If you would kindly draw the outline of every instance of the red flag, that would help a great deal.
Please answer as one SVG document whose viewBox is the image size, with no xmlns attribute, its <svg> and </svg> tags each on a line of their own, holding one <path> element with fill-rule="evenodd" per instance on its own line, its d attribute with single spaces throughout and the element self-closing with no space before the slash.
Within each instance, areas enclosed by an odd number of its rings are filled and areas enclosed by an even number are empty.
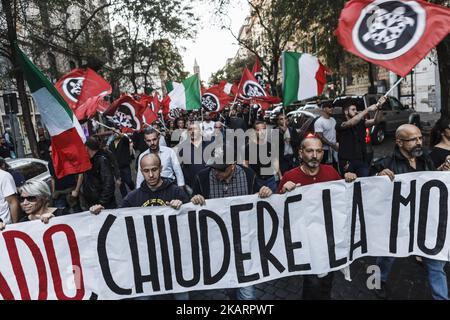
<svg viewBox="0 0 450 320">
<path fill-rule="evenodd" d="M 162 108 L 160 110 L 162 111 L 164 118 L 164 119 L 168 119 L 170 112 L 170 107 L 169 109 L 170 101 L 170 97 L 167 95 L 162 99 L 161 104 Z"/>
<path fill-rule="evenodd" d="M 101 95 L 111 94 L 112 88 L 108 82 L 90 68 L 83 69 L 82 67 L 77 69 L 74 69 L 57 81 L 55 87 L 69 105 L 74 111 L 89 99 L 89 98 Z"/>
<path fill-rule="evenodd" d="M 153 123 L 154 121 L 158 120 L 158 116 L 157 115 L 151 108 L 152 107 L 145 107 L 144 111 L 142 115 L 143 124 L 145 125 L 145 124 L 149 125 Z"/>
<path fill-rule="evenodd" d="M 278 97 L 270 96 L 263 87 L 259 84 L 255 78 L 247 68 L 244 68 L 243 74 L 238 88 L 239 96 L 240 97 L 245 100 L 253 99 L 257 98 L 259 100 L 272 104 L 281 102 L 281 99 Z"/>
<path fill-rule="evenodd" d="M 160 111 L 161 107 L 161 103 L 159 99 L 159 96 L 157 92 L 156 91 L 153 95 L 152 100 L 150 104 L 150 106 L 154 113 L 156 113 L 156 114 Z"/>
<path fill-rule="evenodd" d="M 257 80 L 260 85 L 264 87 L 264 83 L 262 70 L 259 59 L 256 55 L 255 63 L 252 69 L 252 73 Z"/>
<path fill-rule="evenodd" d="M 218 112 L 223 110 L 228 103 L 232 102 L 233 98 L 225 93 L 223 84 L 219 84 L 214 86 L 207 89 L 203 89 L 202 92 L 201 103 L 202 101 L 202 108 L 208 111 L 213 112 Z"/>
<path fill-rule="evenodd" d="M 340 16 L 336 36 L 343 47 L 350 52 L 368 61 L 386 68 L 404 77 L 450 32 L 450 9 L 437 5 L 418 0 L 412 1 L 390 0 L 352 0 L 347 2 Z"/>
<path fill-rule="evenodd" d="M 229 83 L 225 80 L 221 80 L 219 83 L 219 86 L 223 87 L 223 90 L 226 94 L 236 96 L 238 93 L 238 84 L 233 84 Z"/>
<path fill-rule="evenodd" d="M 122 94 L 118 99 L 114 101 L 109 109 L 105 113 L 108 119 L 121 129 L 121 131 L 127 133 L 135 131 L 139 131 L 143 128 L 142 117 L 146 108 L 142 103 L 134 99 L 134 97 L 128 94 Z"/>
<path fill-rule="evenodd" d="M 105 95 L 98 95 L 89 98 L 81 105 L 77 109 L 73 110 L 75 115 L 79 121 L 85 120 L 91 118 L 98 112 L 104 113 L 110 106 L 109 102 L 105 99 Z"/>
</svg>

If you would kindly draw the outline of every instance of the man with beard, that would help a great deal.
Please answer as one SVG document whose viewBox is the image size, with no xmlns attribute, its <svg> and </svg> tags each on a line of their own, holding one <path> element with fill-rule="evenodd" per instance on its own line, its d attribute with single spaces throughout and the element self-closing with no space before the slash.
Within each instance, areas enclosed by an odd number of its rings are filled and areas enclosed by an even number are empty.
<svg viewBox="0 0 450 320">
<path fill-rule="evenodd" d="M 140 186 L 144 179 L 140 166 L 140 159 L 147 154 L 152 153 L 156 154 L 160 157 L 162 166 L 161 176 L 172 180 L 176 180 L 177 185 L 184 188 L 185 182 L 183 172 L 178 159 L 174 150 L 168 147 L 162 146 L 159 144 L 160 139 L 160 133 L 151 127 L 147 127 L 144 131 L 144 139 L 149 149 L 139 155 L 138 162 L 138 167 L 136 181 L 136 186 Z"/>
<path fill-rule="evenodd" d="M 336 131 L 338 146 L 339 170 L 342 176 L 346 172 L 352 172 L 356 173 L 358 177 L 364 177 L 368 176 L 369 170 L 367 159 L 365 141 L 366 128 L 371 127 L 379 122 L 381 118 L 382 112 L 380 112 L 382 105 L 386 102 L 386 98 L 383 95 L 376 104 L 372 105 L 358 113 L 356 105 L 351 105 L 343 107 L 343 111 L 345 117 L 344 121 L 336 124 Z M 373 119 L 365 119 L 369 112 L 376 112 Z"/>
<path fill-rule="evenodd" d="M 189 124 L 188 129 L 190 139 L 184 141 L 179 144 L 180 150 L 178 153 L 182 160 L 181 164 L 186 185 L 192 188 L 194 184 L 194 179 L 197 174 L 202 170 L 206 169 L 206 163 L 207 159 L 204 155 L 205 148 L 212 142 L 203 140 L 199 122 L 194 122 Z"/>
<path fill-rule="evenodd" d="M 432 171 L 436 170 L 433 161 L 428 154 L 425 154 L 422 147 L 423 143 L 423 138 L 420 129 L 411 124 L 406 124 L 399 127 L 396 131 L 396 145 L 392 155 L 376 161 L 371 171 L 378 176 L 386 175 L 393 181 L 396 173 L 398 174 L 421 171 Z M 427 258 L 422 258 L 427 270 L 428 279 L 432 292 L 433 299 L 440 300 L 448 300 L 447 278 L 444 269 L 446 262 Z M 379 257 L 376 264 L 380 267 L 381 273 L 381 287 L 374 290 L 378 297 L 385 299 L 387 297 L 386 286 L 386 282 L 395 259 L 394 257 Z M 444 171 L 450 171 L 450 164 L 446 162 L 450 160 L 450 156 L 447 156 L 446 161 L 437 168 L 437 170 Z"/>
<path fill-rule="evenodd" d="M 330 165 L 321 164 L 324 154 L 323 146 L 321 140 L 314 136 L 308 136 L 302 142 L 300 146 L 299 155 L 302 161 L 300 166 L 289 171 L 284 174 L 278 188 L 278 193 L 283 193 L 291 191 L 297 187 L 316 183 L 340 180 L 341 178 L 337 171 Z M 333 272 L 319 275 L 305 275 L 303 285 L 303 300 L 331 300 L 331 293 L 333 277 Z M 345 182 L 353 182 L 357 176 L 353 173 L 347 172 L 345 175 Z"/>
</svg>

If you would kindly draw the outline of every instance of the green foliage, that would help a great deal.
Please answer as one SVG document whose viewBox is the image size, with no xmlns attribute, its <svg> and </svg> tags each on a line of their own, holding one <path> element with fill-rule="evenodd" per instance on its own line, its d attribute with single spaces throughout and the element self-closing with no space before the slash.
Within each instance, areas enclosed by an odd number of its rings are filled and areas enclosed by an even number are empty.
<svg viewBox="0 0 450 320">
<path fill-rule="evenodd" d="M 209 80 L 210 85 L 219 83 L 221 80 L 225 80 L 230 83 L 239 82 L 241 78 L 243 68 L 246 67 L 251 70 L 255 61 L 255 57 L 256 56 L 252 55 L 246 58 L 234 60 L 233 62 L 227 65 L 223 68 L 212 74 Z"/>
</svg>

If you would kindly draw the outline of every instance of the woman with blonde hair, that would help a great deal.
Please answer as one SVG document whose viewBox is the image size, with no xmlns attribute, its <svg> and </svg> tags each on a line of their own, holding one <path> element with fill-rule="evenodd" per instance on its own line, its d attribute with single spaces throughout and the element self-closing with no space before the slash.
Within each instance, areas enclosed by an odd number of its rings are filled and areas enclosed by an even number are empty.
<svg viewBox="0 0 450 320">
<path fill-rule="evenodd" d="M 29 221 L 40 220 L 44 223 L 48 223 L 49 220 L 54 217 L 62 214 L 62 209 L 55 208 L 49 206 L 51 198 L 51 194 L 49 186 L 45 182 L 37 180 L 28 180 L 23 186 L 18 189 L 19 193 L 19 201 L 21 208 L 25 215 L 19 222 L 24 222 Z M 5 225 L 3 222 L 0 222 L 0 230 L 4 229 Z"/>
</svg>

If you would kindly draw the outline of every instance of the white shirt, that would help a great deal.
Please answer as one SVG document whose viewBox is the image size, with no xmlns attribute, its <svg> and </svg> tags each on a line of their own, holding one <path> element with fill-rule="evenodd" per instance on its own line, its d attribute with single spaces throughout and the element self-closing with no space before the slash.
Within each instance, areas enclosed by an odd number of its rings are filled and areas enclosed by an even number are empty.
<svg viewBox="0 0 450 320">
<path fill-rule="evenodd" d="M 336 143 L 336 131 L 335 127 L 336 125 L 336 121 L 335 119 L 331 117 L 327 119 L 322 116 L 314 122 L 314 131 L 317 133 L 322 133 L 324 137 L 324 138 L 333 143 Z M 323 147 L 324 150 L 329 150 L 331 146 L 324 144 Z"/>
<path fill-rule="evenodd" d="M 9 205 L 6 200 L 6 196 L 7 197 L 16 193 L 16 188 L 14 180 L 11 174 L 5 171 L 0 170 L 0 217 L 4 223 L 12 223 L 11 215 Z"/>
<path fill-rule="evenodd" d="M 167 144 L 165 139 L 163 135 L 160 135 L 159 145 L 160 147 L 162 146 L 167 147 Z"/>
<path fill-rule="evenodd" d="M 167 178 L 174 179 L 176 178 L 178 186 L 184 186 L 185 184 L 183 172 L 177 157 L 175 151 L 168 147 L 160 146 L 158 154 L 161 160 L 162 169 L 161 176 Z M 140 162 L 143 156 L 150 153 L 150 149 L 148 149 L 139 155 L 138 163 L 138 167 L 136 181 L 136 187 L 139 188 L 141 184 L 144 180 L 143 174 L 141 173 Z"/>
<path fill-rule="evenodd" d="M 215 123 L 214 121 L 210 121 L 209 123 L 205 121 L 203 121 L 201 125 L 202 133 L 203 137 L 207 139 L 208 140 L 212 137 L 214 133 L 214 129 Z"/>
</svg>

